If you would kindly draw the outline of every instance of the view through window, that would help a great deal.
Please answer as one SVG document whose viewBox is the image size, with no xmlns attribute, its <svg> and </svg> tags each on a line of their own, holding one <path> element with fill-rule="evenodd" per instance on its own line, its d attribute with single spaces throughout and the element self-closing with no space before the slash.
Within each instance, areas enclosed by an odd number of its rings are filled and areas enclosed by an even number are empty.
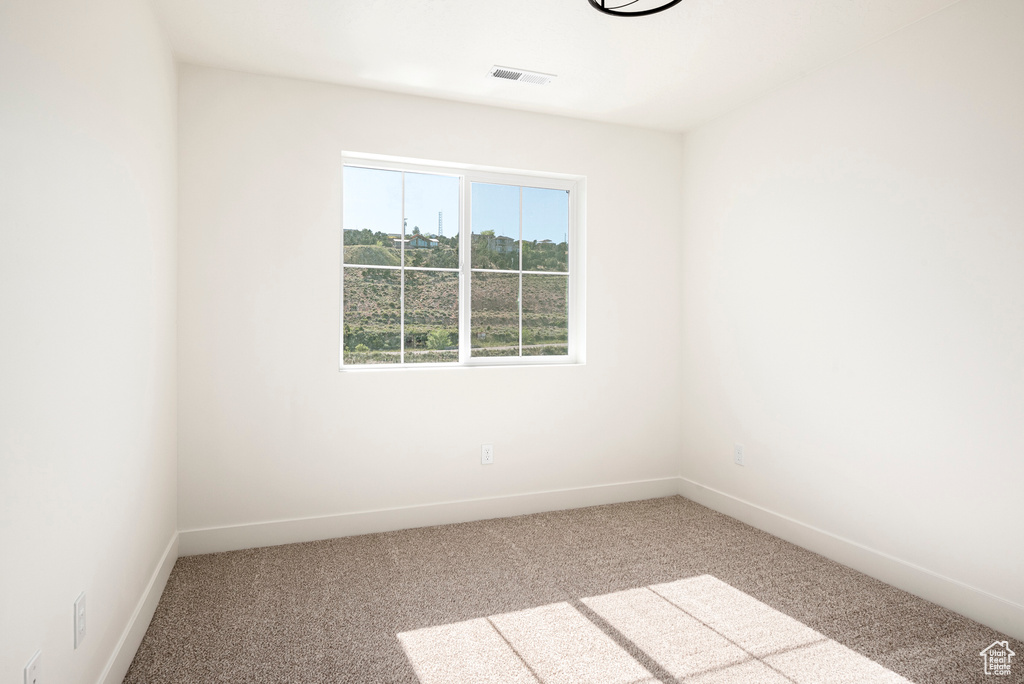
<svg viewBox="0 0 1024 684">
<path fill-rule="evenodd" d="M 573 266 L 575 180 L 511 175 L 349 161 L 344 166 L 342 350 L 342 367 L 405 364 L 482 364 L 572 362 L 576 357 L 574 331 L 575 270 Z"/>
</svg>

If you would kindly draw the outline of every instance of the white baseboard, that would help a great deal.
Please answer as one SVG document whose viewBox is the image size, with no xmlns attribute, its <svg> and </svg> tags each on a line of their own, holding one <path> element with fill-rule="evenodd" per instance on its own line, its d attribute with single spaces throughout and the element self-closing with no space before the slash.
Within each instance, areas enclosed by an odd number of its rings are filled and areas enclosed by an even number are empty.
<svg viewBox="0 0 1024 684">
<path fill-rule="evenodd" d="M 665 478 L 532 493 L 313 517 L 180 531 L 180 554 L 184 556 L 310 541 L 412 528 L 480 520 L 670 496 L 678 494 L 678 477 Z"/>
<path fill-rule="evenodd" d="M 894 557 L 685 478 L 679 478 L 679 494 L 705 506 L 819 554 L 939 605 L 954 611 L 1017 639 L 1024 640 L 1024 606 Z"/>
<path fill-rule="evenodd" d="M 662 497 L 678 494 L 887 583 L 966 616 L 1017 639 L 1024 640 L 1024 607 L 985 591 L 690 480 L 676 477 L 568 489 L 313 517 L 179 531 L 176 549 L 181 556 L 227 551 L 478 520 Z M 121 645 L 130 652 L 123 666 L 125 672 L 145 631 L 175 557 L 166 556 L 158 572 L 167 566 L 156 592 L 148 591 L 132 620 L 143 624 L 132 647 L 127 629 Z M 142 604 L 151 599 L 152 603 L 145 612 Z M 107 669 L 114 672 L 114 657 Z M 157 585 L 156 573 L 150 587 Z"/>
<path fill-rule="evenodd" d="M 172 569 L 178 557 L 179 534 L 173 534 L 112 654 L 98 680 L 98 684 L 121 684 L 141 643 L 151 621 Z"/>
</svg>

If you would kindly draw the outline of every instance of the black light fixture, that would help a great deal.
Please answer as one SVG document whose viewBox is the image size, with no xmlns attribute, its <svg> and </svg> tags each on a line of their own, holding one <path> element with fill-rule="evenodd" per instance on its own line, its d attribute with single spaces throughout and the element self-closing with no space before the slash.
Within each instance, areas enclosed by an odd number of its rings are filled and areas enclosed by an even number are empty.
<svg viewBox="0 0 1024 684">
<path fill-rule="evenodd" d="M 613 16 L 632 17 L 650 15 L 667 9 L 681 2 L 681 0 L 589 0 L 590 4 L 599 11 Z"/>
</svg>

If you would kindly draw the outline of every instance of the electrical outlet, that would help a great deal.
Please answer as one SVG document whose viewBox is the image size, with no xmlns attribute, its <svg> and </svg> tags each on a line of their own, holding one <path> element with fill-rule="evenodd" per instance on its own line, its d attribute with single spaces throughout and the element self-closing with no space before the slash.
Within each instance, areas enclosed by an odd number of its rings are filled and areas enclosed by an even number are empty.
<svg viewBox="0 0 1024 684">
<path fill-rule="evenodd" d="M 41 667 L 41 651 L 37 650 L 26 666 L 24 672 L 24 684 L 42 684 L 40 673 Z"/>
<path fill-rule="evenodd" d="M 487 444 L 481 446 L 481 464 L 487 465 L 489 464 L 493 464 L 494 454 L 494 449 L 493 445 Z"/>
<path fill-rule="evenodd" d="M 74 604 L 74 646 L 76 650 L 81 645 L 85 638 L 86 634 L 86 595 L 83 591 L 76 600 Z"/>
<path fill-rule="evenodd" d="M 734 462 L 736 465 L 743 466 L 745 465 L 744 460 L 744 450 L 743 446 L 739 444 L 734 444 Z"/>
</svg>

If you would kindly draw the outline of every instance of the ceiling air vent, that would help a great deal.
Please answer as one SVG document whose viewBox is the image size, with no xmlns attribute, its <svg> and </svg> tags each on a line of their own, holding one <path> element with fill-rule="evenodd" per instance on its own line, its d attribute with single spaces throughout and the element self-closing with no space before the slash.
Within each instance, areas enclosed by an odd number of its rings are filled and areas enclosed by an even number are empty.
<svg viewBox="0 0 1024 684">
<path fill-rule="evenodd" d="M 556 77 L 553 75 L 505 67 L 495 66 L 490 70 L 488 77 L 539 85 L 544 85 L 552 81 Z"/>
</svg>

